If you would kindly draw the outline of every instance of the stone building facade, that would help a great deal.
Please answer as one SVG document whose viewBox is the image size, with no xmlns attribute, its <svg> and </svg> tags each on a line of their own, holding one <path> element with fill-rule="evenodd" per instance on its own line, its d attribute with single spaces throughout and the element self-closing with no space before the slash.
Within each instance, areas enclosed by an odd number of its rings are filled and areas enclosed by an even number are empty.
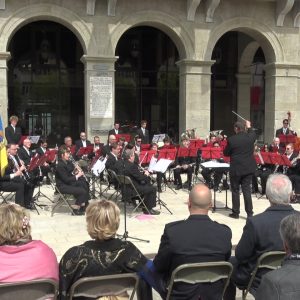
<svg viewBox="0 0 300 300">
<path fill-rule="evenodd" d="M 18 31 L 32 22 L 47 21 L 55 22 L 69 29 L 77 38 L 82 48 L 81 62 L 83 66 L 84 78 L 84 124 L 89 136 L 97 134 L 104 134 L 104 130 L 111 128 L 115 118 L 115 64 L 118 59 L 116 52 L 118 42 L 128 30 L 142 26 L 155 28 L 167 35 L 175 45 L 178 52 L 177 66 L 179 82 L 179 133 L 188 128 L 197 128 L 197 135 L 204 136 L 218 125 L 222 126 L 223 122 L 227 127 L 236 119 L 230 110 L 235 110 L 245 118 L 251 118 L 251 103 L 256 101 L 251 93 L 251 87 L 255 86 L 253 69 L 255 53 L 261 48 L 264 58 L 262 65 L 263 87 L 260 91 L 260 97 L 264 99 L 262 122 L 264 140 L 270 142 L 273 137 L 275 128 L 279 127 L 288 110 L 292 113 L 292 127 L 300 132 L 300 108 L 299 103 L 300 85 L 299 77 L 300 65 L 299 48 L 300 2 L 295 0 L 156 0 L 149 1 L 139 0 L 0 0 L 0 102 L 3 121 L 6 125 L 9 112 L 8 67 L 12 54 L 8 45 Z M 222 50 L 215 48 L 222 37 L 232 31 L 238 36 L 238 49 L 234 56 L 237 66 L 233 73 L 236 84 L 234 90 L 235 102 L 223 103 L 221 98 L 216 103 L 212 95 L 212 68 L 222 57 Z M 226 89 L 226 80 L 215 78 L 214 84 L 216 88 Z M 107 102 L 105 107 L 94 98 L 103 95 Z M 213 114 L 218 116 L 218 121 L 211 122 Z M 106 112 L 97 113 L 96 109 L 105 109 Z M 100 88 L 101 93 L 95 94 L 96 88 Z M 227 43 L 230 47 L 230 38 Z"/>
</svg>

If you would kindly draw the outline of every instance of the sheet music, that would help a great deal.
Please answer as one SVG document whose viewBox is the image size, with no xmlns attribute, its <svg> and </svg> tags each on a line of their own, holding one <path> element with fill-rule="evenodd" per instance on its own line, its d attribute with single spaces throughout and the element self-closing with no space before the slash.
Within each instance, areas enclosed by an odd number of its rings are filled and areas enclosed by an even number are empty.
<svg viewBox="0 0 300 300">
<path fill-rule="evenodd" d="M 28 136 L 28 139 L 32 142 L 30 143 L 37 144 L 38 144 L 40 137 L 41 136 Z"/>
<path fill-rule="evenodd" d="M 153 171 L 153 169 L 155 166 L 157 162 L 157 157 L 156 159 L 153 155 L 152 157 L 149 164 L 148 171 L 151 172 Z"/>
<path fill-rule="evenodd" d="M 165 159 L 160 159 L 155 165 L 153 168 L 153 171 L 165 173 L 170 164 L 174 161 L 166 159 Z"/>
<path fill-rule="evenodd" d="M 206 168 L 229 168 L 230 166 L 230 164 L 226 163 L 222 163 L 215 161 L 209 161 L 207 162 L 201 163 L 201 167 L 202 166 Z"/>
<path fill-rule="evenodd" d="M 107 160 L 107 158 L 103 159 L 105 160 L 100 160 L 99 158 L 92 168 L 92 171 L 95 176 L 98 176 L 104 171 L 106 162 Z"/>
<path fill-rule="evenodd" d="M 163 142 L 164 137 L 165 139 L 166 134 L 156 134 L 158 135 L 154 135 L 152 139 L 152 143 L 154 143 Z"/>
</svg>

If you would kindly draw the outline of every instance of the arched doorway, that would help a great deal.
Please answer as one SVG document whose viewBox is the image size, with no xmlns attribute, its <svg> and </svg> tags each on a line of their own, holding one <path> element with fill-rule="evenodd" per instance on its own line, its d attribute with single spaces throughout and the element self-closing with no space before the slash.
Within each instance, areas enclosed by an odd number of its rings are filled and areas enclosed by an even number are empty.
<svg viewBox="0 0 300 300">
<path fill-rule="evenodd" d="M 166 133 L 174 139 L 178 140 L 179 114 L 179 70 L 175 63 L 179 58 L 178 52 L 176 47 L 172 40 L 163 32 L 152 27 L 144 26 L 135 27 L 125 32 L 119 41 L 116 48 L 116 54 L 119 58 L 116 63 L 115 90 L 115 119 L 124 125 L 139 125 L 139 121 L 145 118 L 149 123 L 149 128 L 152 134 L 159 133 Z"/>
<path fill-rule="evenodd" d="M 84 84 L 83 75 L 84 67 L 80 60 L 83 54 L 83 50 L 76 36 L 67 28 L 57 23 L 48 21 L 37 21 L 24 26 L 16 32 L 9 43 L 8 50 L 11 54 L 12 58 L 8 63 L 8 115 L 17 114 L 21 120 L 21 125 L 24 135 L 39 135 L 44 137 L 48 137 L 50 144 L 61 144 L 64 136 L 69 135 L 76 137 L 79 131 L 84 129 Z"/>
<path fill-rule="evenodd" d="M 265 54 L 261 46 L 254 38 L 247 34 L 239 31 L 229 31 L 220 38 L 213 49 L 212 58 L 216 62 L 212 67 L 211 94 L 211 130 L 223 129 L 227 135 L 232 133 L 232 125 L 236 117 L 231 111 L 239 112 L 245 118 L 251 120 L 252 124 L 257 130 L 258 139 L 264 141 L 265 111 L 265 77 L 264 66 L 266 62 Z M 225 118 L 224 115 L 229 116 Z"/>
</svg>

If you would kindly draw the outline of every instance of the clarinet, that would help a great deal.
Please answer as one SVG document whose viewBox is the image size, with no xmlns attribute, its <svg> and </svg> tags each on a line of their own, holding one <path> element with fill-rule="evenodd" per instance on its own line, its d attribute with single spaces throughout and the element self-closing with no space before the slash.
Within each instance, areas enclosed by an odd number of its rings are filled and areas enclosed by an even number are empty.
<svg viewBox="0 0 300 300">
<path fill-rule="evenodd" d="M 70 155 L 69 159 L 74 166 L 74 168 L 78 170 L 78 171 L 83 173 L 83 176 L 87 183 L 89 183 L 88 179 L 83 171 L 79 166 L 77 162 L 75 160 L 72 155 Z"/>
</svg>

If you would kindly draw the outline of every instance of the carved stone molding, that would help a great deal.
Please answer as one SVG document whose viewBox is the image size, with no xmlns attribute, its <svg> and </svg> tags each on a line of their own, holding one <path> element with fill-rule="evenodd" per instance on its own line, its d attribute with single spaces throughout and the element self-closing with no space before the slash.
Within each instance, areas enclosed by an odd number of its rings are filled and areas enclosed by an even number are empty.
<svg viewBox="0 0 300 300">
<path fill-rule="evenodd" d="M 283 26 L 284 20 L 287 14 L 292 10 L 295 0 L 277 0 L 276 17 L 276 25 L 279 26 Z"/>
<path fill-rule="evenodd" d="M 220 4 L 220 0 L 207 0 L 205 7 L 206 5 L 206 22 L 213 22 L 213 19 L 214 13 L 216 9 L 219 5 Z"/>
<path fill-rule="evenodd" d="M 194 21 L 195 19 L 195 14 L 198 7 L 201 2 L 201 0 L 187 0 L 187 20 L 190 21 Z"/>
<path fill-rule="evenodd" d="M 87 11 L 87 15 L 89 15 L 93 16 L 95 13 L 95 8 L 96 0 L 87 0 L 87 5 L 86 7 Z"/>
<path fill-rule="evenodd" d="M 115 15 L 117 0 L 108 0 L 108 16 L 115 16 Z"/>
</svg>

